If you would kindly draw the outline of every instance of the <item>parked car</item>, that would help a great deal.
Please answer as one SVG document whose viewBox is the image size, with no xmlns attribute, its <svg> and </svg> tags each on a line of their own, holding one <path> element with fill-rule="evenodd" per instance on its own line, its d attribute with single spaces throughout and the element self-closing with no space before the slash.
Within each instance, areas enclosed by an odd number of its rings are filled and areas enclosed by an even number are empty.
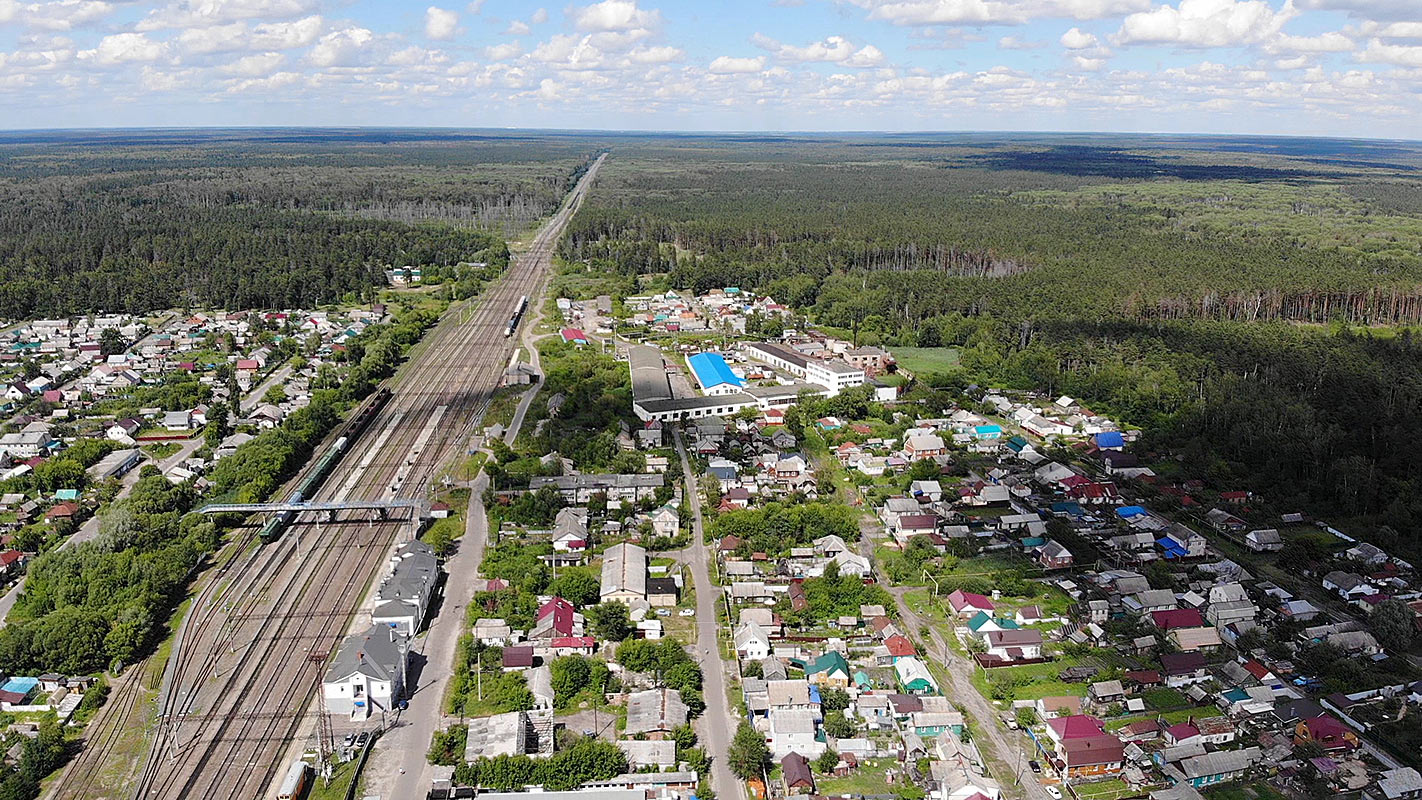
<svg viewBox="0 0 1422 800">
<path fill-rule="evenodd" d="M 1055 786 L 1046 786 L 1045 788 L 1048 794 L 1055 800 L 1062 800 L 1062 792 Z"/>
<path fill-rule="evenodd" d="M 1042 773 L 1042 767 L 1040 763 L 1036 760 L 1029 760 L 1029 766 L 1034 773 Z"/>
</svg>

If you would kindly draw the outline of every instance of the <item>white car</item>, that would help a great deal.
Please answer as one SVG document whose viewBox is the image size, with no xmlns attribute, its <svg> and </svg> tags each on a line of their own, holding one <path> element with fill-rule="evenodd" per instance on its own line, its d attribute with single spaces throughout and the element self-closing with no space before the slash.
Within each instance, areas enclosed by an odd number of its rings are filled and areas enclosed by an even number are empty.
<svg viewBox="0 0 1422 800">
<path fill-rule="evenodd" d="M 695 615 L 695 609 L 691 608 L 686 608 L 679 611 L 677 615 L 684 617 L 689 617 Z"/>
<path fill-rule="evenodd" d="M 1062 792 L 1055 786 L 1049 786 L 1051 785 L 1045 787 L 1048 794 L 1055 800 L 1062 800 Z"/>
</svg>

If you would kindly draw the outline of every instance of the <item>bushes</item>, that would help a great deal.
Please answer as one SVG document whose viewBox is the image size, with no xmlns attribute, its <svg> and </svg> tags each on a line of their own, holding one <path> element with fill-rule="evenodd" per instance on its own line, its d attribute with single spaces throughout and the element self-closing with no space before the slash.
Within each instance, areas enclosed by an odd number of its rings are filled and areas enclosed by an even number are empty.
<svg viewBox="0 0 1422 800">
<path fill-rule="evenodd" d="M 500 791 L 518 790 L 528 785 L 542 785 L 546 791 L 566 791 L 574 789 L 589 781 L 605 780 L 627 772 L 628 764 L 625 755 L 615 744 L 595 739 L 585 739 L 546 759 L 535 759 L 525 755 L 480 758 L 474 762 L 456 768 L 454 779 L 458 785 L 485 787 Z"/>
</svg>

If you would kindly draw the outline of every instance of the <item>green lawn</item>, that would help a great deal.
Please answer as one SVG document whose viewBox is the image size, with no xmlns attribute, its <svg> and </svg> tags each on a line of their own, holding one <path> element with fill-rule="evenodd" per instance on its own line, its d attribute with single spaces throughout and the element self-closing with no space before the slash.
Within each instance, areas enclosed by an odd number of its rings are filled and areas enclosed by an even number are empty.
<svg viewBox="0 0 1422 800">
<path fill-rule="evenodd" d="M 1151 712 L 1121 717 L 1105 723 L 1107 731 L 1114 731 L 1124 727 L 1129 724 L 1144 719 L 1158 719 L 1166 726 L 1188 721 L 1192 716 L 1201 717 L 1214 716 L 1218 715 L 1218 710 L 1211 707 L 1193 707 L 1161 712 Z"/>
<path fill-rule="evenodd" d="M 816 776 L 816 793 L 824 795 L 865 794 L 878 794 L 893 793 L 893 786 L 887 783 L 886 773 L 892 767 L 896 767 L 896 762 L 889 758 L 867 760 L 859 769 L 849 776 L 840 778 Z M 902 771 L 895 769 L 898 779 L 903 780 Z"/>
<path fill-rule="evenodd" d="M 1204 796 L 1210 800 L 1284 800 L 1285 796 L 1277 790 L 1263 782 L 1247 783 L 1235 783 L 1225 784 L 1210 788 L 1203 791 Z"/>
<path fill-rule="evenodd" d="M 929 348 L 907 347 L 891 348 L 891 353 L 900 366 L 914 373 L 945 372 L 958 367 L 960 360 L 960 352 L 958 348 L 950 347 Z"/>
<path fill-rule="evenodd" d="M 1070 683 L 1059 680 L 1057 676 L 1062 670 L 1077 663 L 1073 658 L 1060 658 L 1054 661 L 1015 667 L 1004 667 L 986 671 L 981 669 L 974 670 L 972 683 L 985 698 L 992 699 L 989 679 L 1012 679 L 1018 681 L 1015 691 L 1015 699 L 1037 699 L 1053 696 L 1084 696 L 1090 686 L 1088 682 Z"/>
<path fill-rule="evenodd" d="M 1077 795 L 1085 800 L 1112 800 L 1139 795 L 1140 793 L 1132 789 L 1119 779 L 1111 779 L 1103 781 L 1075 784 L 1072 787 Z"/>
</svg>

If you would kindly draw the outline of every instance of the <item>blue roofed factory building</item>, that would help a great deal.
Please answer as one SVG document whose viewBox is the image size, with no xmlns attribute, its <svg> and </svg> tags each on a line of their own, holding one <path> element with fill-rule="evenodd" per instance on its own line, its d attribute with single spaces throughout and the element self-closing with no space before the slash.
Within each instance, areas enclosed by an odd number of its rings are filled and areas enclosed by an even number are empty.
<svg viewBox="0 0 1422 800">
<path fill-rule="evenodd" d="M 728 394 L 738 392 L 746 386 L 745 380 L 734 373 L 721 354 L 713 352 L 702 352 L 688 357 L 688 364 L 702 391 L 708 395 Z"/>
</svg>

